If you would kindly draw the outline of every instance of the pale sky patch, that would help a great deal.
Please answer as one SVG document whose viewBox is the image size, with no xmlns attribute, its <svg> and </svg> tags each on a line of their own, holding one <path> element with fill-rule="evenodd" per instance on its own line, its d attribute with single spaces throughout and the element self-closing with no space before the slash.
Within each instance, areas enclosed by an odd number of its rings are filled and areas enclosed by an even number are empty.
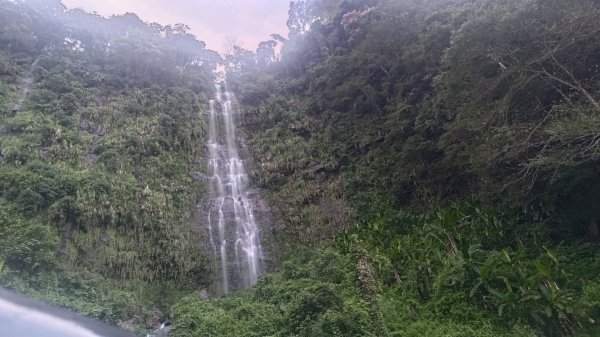
<svg viewBox="0 0 600 337">
<path fill-rule="evenodd" d="M 287 37 L 287 29 L 286 25 L 289 0 L 62 0 L 63 4 L 69 8 L 80 8 L 89 12 L 95 12 L 106 17 L 131 12 L 136 14 L 145 22 L 156 22 L 162 25 L 181 23 L 187 24 L 191 28 L 191 32 L 207 44 L 207 48 L 223 52 L 227 38 L 235 38 L 244 48 L 255 51 L 259 42 L 270 39 L 270 35 L 274 33 Z"/>
</svg>

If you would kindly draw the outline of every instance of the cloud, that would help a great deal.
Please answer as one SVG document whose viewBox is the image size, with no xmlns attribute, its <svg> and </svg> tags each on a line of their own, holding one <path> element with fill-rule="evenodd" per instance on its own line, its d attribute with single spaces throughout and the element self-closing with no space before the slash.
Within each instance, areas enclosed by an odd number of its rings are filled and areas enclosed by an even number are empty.
<svg viewBox="0 0 600 337">
<path fill-rule="evenodd" d="M 223 51 L 225 42 L 228 37 L 234 37 L 243 44 L 244 48 L 254 50 L 260 41 L 269 39 L 269 35 L 276 33 L 287 36 L 287 29 L 286 24 L 289 1 L 284 0 L 157 0 L 62 0 L 63 4 L 69 8 L 80 8 L 90 12 L 96 12 L 101 15 L 107 16 L 129 12 L 135 13 L 145 22 L 157 22 L 164 25 L 168 24 L 181 23 L 187 24 L 198 38 L 206 42 L 208 48 L 219 51 Z"/>
</svg>

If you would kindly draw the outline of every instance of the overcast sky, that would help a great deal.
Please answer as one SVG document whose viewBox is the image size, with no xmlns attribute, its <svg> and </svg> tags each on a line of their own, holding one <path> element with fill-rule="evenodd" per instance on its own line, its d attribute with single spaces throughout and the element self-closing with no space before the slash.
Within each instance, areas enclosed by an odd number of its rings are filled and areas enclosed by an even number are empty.
<svg viewBox="0 0 600 337">
<path fill-rule="evenodd" d="M 62 0 L 63 4 L 69 8 L 80 8 L 89 12 L 96 12 L 101 15 L 107 16 L 132 12 L 138 15 L 145 22 L 157 22 L 163 25 L 179 23 L 187 24 L 198 38 L 207 43 L 207 48 L 223 52 L 226 39 L 234 38 L 244 48 L 255 51 L 259 42 L 269 39 L 270 34 L 277 33 L 287 37 L 287 29 L 286 25 L 289 0 Z"/>
</svg>

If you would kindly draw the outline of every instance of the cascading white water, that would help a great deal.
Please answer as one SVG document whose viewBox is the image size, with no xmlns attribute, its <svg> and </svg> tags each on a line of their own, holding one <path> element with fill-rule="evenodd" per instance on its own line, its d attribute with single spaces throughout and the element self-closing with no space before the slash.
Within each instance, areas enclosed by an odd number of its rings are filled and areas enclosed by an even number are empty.
<svg viewBox="0 0 600 337">
<path fill-rule="evenodd" d="M 262 272 L 261 260 L 262 256 L 258 227 L 253 213 L 252 204 L 249 199 L 247 191 L 248 177 L 238 151 L 238 141 L 236 137 L 235 116 L 238 112 L 234 94 L 217 84 L 215 98 L 209 102 L 209 138 L 208 143 L 209 167 L 212 174 L 210 181 L 211 204 L 207 216 L 209 241 L 219 269 L 220 279 L 220 292 L 226 294 L 233 290 L 247 288 L 256 283 L 258 277 Z"/>
<path fill-rule="evenodd" d="M 21 92 L 19 98 L 15 103 L 12 109 L 12 113 L 16 115 L 20 113 L 22 107 L 26 100 L 28 94 L 34 82 L 34 72 L 40 60 L 40 56 L 34 60 L 29 69 L 28 73 L 23 83 L 21 88 Z"/>
</svg>

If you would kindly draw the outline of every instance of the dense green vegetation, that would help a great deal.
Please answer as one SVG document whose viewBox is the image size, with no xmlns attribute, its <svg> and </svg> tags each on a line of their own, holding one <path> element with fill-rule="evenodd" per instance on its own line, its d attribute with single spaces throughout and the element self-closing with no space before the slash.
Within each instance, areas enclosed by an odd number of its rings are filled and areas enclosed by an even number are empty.
<svg viewBox="0 0 600 337">
<path fill-rule="evenodd" d="M 203 293 L 211 274 L 195 211 L 205 187 L 194 172 L 203 172 L 204 110 L 211 94 L 214 66 L 221 58 L 188 33 L 185 25 L 165 26 L 142 23 L 134 14 L 104 18 L 79 11 L 66 11 L 54 0 L 29 0 L 22 2 L 0 1 L 0 150 L 0 283 L 111 322 L 148 328 L 172 309 L 175 336 L 544 336 L 596 336 L 600 334 L 600 182 L 598 154 L 600 134 L 600 6 L 595 0 L 301 0 L 290 3 L 288 39 L 278 35 L 260 44 L 255 53 L 234 45 L 224 59 L 228 84 L 239 96 L 244 137 L 253 156 L 252 180 L 270 200 L 274 227 L 262 229 L 275 245 L 267 247 L 272 270 L 250 289 L 222 298 L 206 299 Z"/>
<path fill-rule="evenodd" d="M 245 110 L 243 124 L 257 163 L 254 179 L 266 192 L 283 227 L 274 232 L 284 263 L 278 273 L 264 277 L 255 288 L 231 298 L 207 302 L 189 298 L 177 305 L 175 335 L 237 336 L 256 332 L 261 336 L 589 336 L 598 335 L 600 255 L 598 248 L 598 143 L 600 35 L 598 29 L 600 9 L 595 1 L 386 0 L 347 1 L 295 1 L 290 6 L 288 41 L 277 36 L 254 54 L 238 48 L 229 59 L 229 80 L 237 90 Z M 335 250 L 318 251 L 308 260 L 294 258 L 301 247 L 323 247 Z M 281 57 L 273 62 L 267 47 L 283 42 Z M 320 264 L 330 260 L 331 254 L 339 254 L 338 272 Z M 263 297 L 265 288 L 277 298 Z M 232 326 L 223 331 L 216 326 Z"/>
<path fill-rule="evenodd" d="M 279 272 L 262 277 L 253 289 L 224 298 L 207 301 L 192 295 L 179 302 L 175 308 L 175 336 L 484 336 L 595 336 L 598 332 L 596 321 L 599 314 L 600 285 L 597 276 L 600 271 L 600 255 L 596 246 L 589 244 L 555 246 L 535 223 L 524 231 L 524 223 L 501 214 L 497 217 L 472 205 L 463 205 L 418 216 L 400 211 L 387 214 L 358 227 L 349 234 L 340 236 L 333 248 L 297 254 L 284 262 Z"/>
<path fill-rule="evenodd" d="M 264 276 L 252 290 L 209 302 L 200 300 L 195 296 L 190 296 L 179 302 L 175 308 L 176 325 L 175 336 L 273 336 L 277 335 L 294 336 L 368 336 L 371 329 L 367 304 L 361 297 L 355 281 L 351 259 L 331 250 L 322 253 L 316 260 L 314 254 L 306 253 L 292 261 L 285 262 L 281 273 Z"/>
<path fill-rule="evenodd" d="M 203 193 L 204 184 L 192 179 L 192 173 L 203 169 L 204 122 L 202 116 L 207 96 L 212 95 L 213 69 L 219 55 L 206 49 L 182 25 L 170 26 L 147 25 L 131 14 L 106 19 L 79 11 L 64 12 L 60 2 L 50 1 L 2 2 L 0 6 L 0 92 L 2 115 L 0 138 L 0 280 L 3 285 L 73 308 L 114 323 L 133 319 L 129 325 L 151 328 L 165 313 L 161 313 L 183 293 L 207 282 L 209 271 L 194 223 L 198 222 L 195 205 Z M 30 90 L 25 98 L 23 93 L 29 84 Z"/>
<path fill-rule="evenodd" d="M 290 17 L 304 27 L 318 17 L 309 30 L 291 36 L 284 46 L 280 62 L 234 76 L 247 111 L 245 124 L 255 156 L 263 169 L 257 171 L 259 182 L 275 194 L 272 200 L 286 203 L 281 208 L 295 235 L 305 242 L 314 242 L 314 233 L 351 222 L 339 220 L 345 216 L 369 217 L 383 209 L 474 199 L 521 210 L 547 223 L 558 236 L 598 239 L 596 199 L 598 195 L 596 144 L 598 105 L 598 4 L 592 1 L 430 1 L 342 1 L 338 7 L 323 6 L 333 1 L 312 2 L 299 18 Z"/>
</svg>

